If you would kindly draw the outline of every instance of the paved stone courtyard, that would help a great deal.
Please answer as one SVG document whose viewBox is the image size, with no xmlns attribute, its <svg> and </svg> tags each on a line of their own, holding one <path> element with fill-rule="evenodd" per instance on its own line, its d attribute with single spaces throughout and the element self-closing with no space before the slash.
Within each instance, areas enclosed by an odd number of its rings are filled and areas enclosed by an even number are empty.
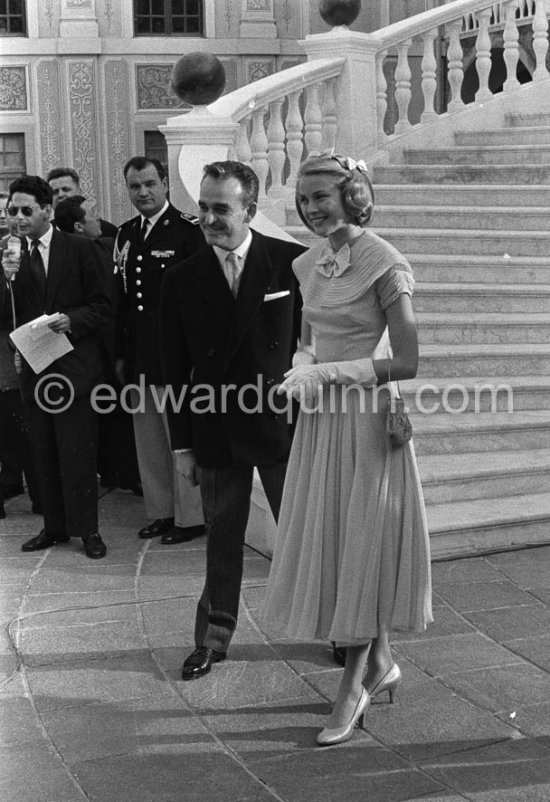
<svg viewBox="0 0 550 802">
<path fill-rule="evenodd" d="M 227 659 L 203 679 L 186 684 L 179 679 L 182 660 L 191 649 L 195 604 L 203 583 L 205 538 L 173 547 L 137 539 L 136 532 L 144 523 L 141 500 L 128 493 L 110 492 L 101 498 L 101 531 L 109 550 L 105 560 L 86 560 L 77 541 L 35 554 L 21 554 L 21 543 L 40 529 L 41 520 L 31 514 L 28 499 L 20 496 L 7 504 L 7 517 L 0 525 L 0 610 L 3 624 L 0 645 L 0 801 L 9 802 L 341 802 L 346 799 L 391 802 L 426 800 L 433 802 L 549 802 L 550 791 L 550 546 L 433 564 L 435 623 L 424 636 L 396 636 L 393 646 L 405 679 L 394 706 L 385 697 L 374 700 L 366 718 L 366 728 L 345 745 L 327 749 L 316 748 L 315 737 L 329 711 L 339 674 L 327 645 L 292 642 L 262 623 L 260 612 L 270 561 L 247 548 L 240 623 Z"/>
</svg>

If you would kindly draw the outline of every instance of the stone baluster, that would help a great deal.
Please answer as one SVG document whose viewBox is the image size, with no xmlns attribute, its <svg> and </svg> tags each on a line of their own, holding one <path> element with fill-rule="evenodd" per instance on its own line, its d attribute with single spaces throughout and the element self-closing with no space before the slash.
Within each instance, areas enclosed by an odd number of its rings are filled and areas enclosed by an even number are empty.
<svg viewBox="0 0 550 802">
<path fill-rule="evenodd" d="M 533 80 L 536 81 L 542 80 L 548 77 L 548 72 L 546 66 L 546 57 L 548 50 L 548 20 L 546 10 L 546 4 L 545 0 L 537 0 L 535 8 L 535 13 L 533 21 L 533 48 L 536 58 L 536 68 L 533 74 Z"/>
<path fill-rule="evenodd" d="M 516 19 L 516 11 L 520 0 L 510 0 L 506 3 L 505 10 L 505 16 L 506 20 L 503 33 L 504 47 L 504 59 L 506 66 L 507 74 L 507 78 L 504 84 L 504 92 L 512 91 L 520 86 L 517 76 L 517 66 L 519 58 L 519 31 Z"/>
<path fill-rule="evenodd" d="M 236 155 L 238 160 L 248 165 L 251 165 L 252 155 L 249 138 L 249 131 L 250 115 L 241 120 L 237 133 L 235 145 Z"/>
<path fill-rule="evenodd" d="M 451 99 L 448 104 L 448 112 L 460 111 L 464 105 L 461 95 L 461 91 L 464 77 L 463 58 L 463 52 L 460 39 L 460 35 L 462 28 L 462 19 L 455 21 L 449 25 L 449 35 L 450 39 L 447 56 L 448 56 L 448 79 L 451 91 Z"/>
<path fill-rule="evenodd" d="M 307 87 L 306 92 L 307 102 L 304 116 L 305 124 L 305 135 L 304 137 L 308 156 L 321 154 L 322 146 L 322 114 L 319 99 L 319 84 L 312 84 Z"/>
<path fill-rule="evenodd" d="M 335 96 L 335 89 L 336 79 L 331 79 L 326 81 L 323 88 L 322 121 L 322 130 L 323 150 L 329 150 L 335 147 L 337 131 L 338 127 L 337 108 Z"/>
<path fill-rule="evenodd" d="M 283 172 L 286 158 L 285 155 L 285 132 L 282 120 L 282 106 L 285 98 L 280 98 L 270 103 L 269 109 L 270 115 L 269 123 L 267 131 L 268 149 L 268 159 L 271 175 L 271 186 L 269 192 L 270 195 L 280 197 L 283 193 Z"/>
<path fill-rule="evenodd" d="M 385 118 L 387 110 L 387 82 L 384 71 L 384 64 L 387 53 L 387 49 L 378 54 L 376 61 L 376 99 L 378 130 L 378 144 L 383 143 L 387 137 L 384 127 Z"/>
<path fill-rule="evenodd" d="M 302 159 L 303 149 L 303 124 L 300 106 L 300 99 L 302 94 L 302 90 L 297 90 L 289 95 L 288 100 L 288 110 L 286 120 L 286 126 L 287 152 L 290 168 L 290 172 L 286 184 L 287 188 L 295 188 L 298 169 Z"/>
<path fill-rule="evenodd" d="M 424 108 L 421 118 L 421 123 L 425 124 L 430 123 L 437 119 L 434 103 L 437 86 L 437 78 L 436 74 L 437 64 L 434 49 L 434 43 L 438 33 L 437 29 L 432 29 L 422 35 L 424 46 L 424 50 L 422 64 L 422 88 L 424 99 Z"/>
<path fill-rule="evenodd" d="M 491 68 L 491 41 L 489 31 L 490 20 L 493 12 L 491 7 L 478 13 L 479 30 L 476 42 L 476 65 L 479 81 L 479 87 L 475 97 L 476 102 L 483 102 L 492 98 L 492 94 L 489 88 L 489 76 Z"/>
<path fill-rule="evenodd" d="M 397 46 L 398 57 L 395 74 L 396 85 L 395 94 L 398 111 L 398 119 L 395 129 L 395 133 L 398 134 L 405 132 L 411 127 L 408 117 L 408 113 L 411 97 L 411 72 L 408 59 L 408 52 L 412 43 L 411 38 Z"/>
<path fill-rule="evenodd" d="M 264 117 L 266 113 L 266 107 L 262 107 L 252 112 L 252 133 L 250 143 L 252 153 L 251 162 L 251 166 L 258 176 L 260 186 L 259 193 L 260 199 L 265 199 L 266 195 L 266 182 L 269 170 L 268 153 L 268 141 L 265 130 L 264 123 Z"/>
</svg>

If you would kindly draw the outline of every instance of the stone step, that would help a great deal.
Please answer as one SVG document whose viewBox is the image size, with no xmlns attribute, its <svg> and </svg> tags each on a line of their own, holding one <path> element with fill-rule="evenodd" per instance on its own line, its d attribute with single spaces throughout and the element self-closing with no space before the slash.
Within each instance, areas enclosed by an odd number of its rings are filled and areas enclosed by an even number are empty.
<svg viewBox="0 0 550 802">
<path fill-rule="evenodd" d="M 483 315 L 468 313 L 442 312 L 436 313 L 427 311 L 416 313 L 419 336 L 419 341 L 424 344 L 461 344 L 520 343 L 550 343 L 550 314 L 500 313 L 483 313 Z"/>
<path fill-rule="evenodd" d="M 505 115 L 505 128 L 528 127 L 548 127 L 548 112 L 536 112 L 531 114 L 508 112 Z"/>
<path fill-rule="evenodd" d="M 550 284 L 550 256 L 536 257 L 511 257 L 484 255 L 457 255 L 440 253 L 442 254 L 410 254 L 409 259 L 417 281 L 435 283 L 456 282 L 498 284 Z"/>
<path fill-rule="evenodd" d="M 381 204 L 401 204 L 422 206 L 426 205 L 447 206 L 489 206 L 493 207 L 506 206 L 513 208 L 518 206 L 537 207 L 545 206 L 550 208 L 550 185 L 531 186 L 504 184 L 500 185 L 496 184 L 475 185 L 471 184 L 427 184 L 375 184 L 375 209 Z M 294 223 L 299 225 L 299 219 L 296 212 L 295 212 Z"/>
<path fill-rule="evenodd" d="M 439 415 L 429 415 L 421 413 L 411 413 L 416 451 L 419 455 L 447 454 L 451 460 L 455 454 L 464 453 L 537 450 L 550 448 L 550 411 L 540 410 L 525 410 L 512 413 L 502 412 L 488 412 Z"/>
<path fill-rule="evenodd" d="M 455 378 L 495 375 L 499 376 L 550 375 L 550 343 L 539 344 L 508 343 L 504 344 L 424 345 L 419 366 L 418 377 L 426 379 L 433 377 Z"/>
<path fill-rule="evenodd" d="M 544 257 L 550 254 L 550 232 L 544 231 L 531 232 L 513 231 L 499 231 L 494 229 L 480 230 L 433 229 L 429 228 L 412 230 L 405 228 L 392 228 L 375 226 L 372 230 L 393 244 L 406 256 L 414 253 L 431 254 L 440 253 L 446 248 L 451 254 L 468 255 L 494 255 L 527 257 L 536 256 Z M 292 227 L 288 231 L 292 234 Z"/>
<path fill-rule="evenodd" d="M 518 208 L 495 206 L 438 206 L 433 205 L 396 205 L 376 204 L 372 225 L 385 227 L 436 228 L 473 229 L 477 228 L 510 231 L 550 231 L 550 208 L 538 207 L 524 207 Z"/>
<path fill-rule="evenodd" d="M 487 499 L 472 500 L 431 505 L 427 509 L 427 513 L 432 559 L 449 557 L 470 556 L 492 550 L 498 550 L 528 545 L 547 544 L 550 540 L 550 493 L 542 493 Z"/>
<path fill-rule="evenodd" d="M 385 166 L 375 165 L 372 172 L 374 184 L 484 184 L 507 184 L 546 185 L 550 184 L 550 165 L 539 165 L 533 162 L 524 164 L 494 165 L 472 164 L 468 165 L 434 164 L 427 163 L 411 165 L 402 164 Z"/>
<path fill-rule="evenodd" d="M 548 493 L 550 486 L 550 448 L 531 451 L 507 451 L 499 452 L 427 456 L 419 457 L 418 462 L 424 496 L 427 505 L 501 497 L 508 497 L 524 494 Z"/>
<path fill-rule="evenodd" d="M 550 145 L 532 145 L 528 147 L 524 145 L 492 146 L 483 144 L 474 146 L 458 146 L 447 148 L 418 149 L 414 148 L 404 150 L 403 155 L 406 164 L 413 165 L 421 164 L 436 165 L 499 165 L 511 165 L 536 164 L 550 166 Z"/>
<path fill-rule="evenodd" d="M 543 313 L 550 310 L 550 285 L 537 284 L 505 285 L 454 283 L 417 283 L 414 295 L 416 312 L 478 312 L 483 314 L 494 312 Z"/>
<path fill-rule="evenodd" d="M 531 126 L 521 126 L 489 130 L 456 132 L 454 136 L 457 146 L 477 146 L 481 145 L 498 146 L 516 145 L 523 147 L 533 145 L 550 145 L 550 127 L 547 119 L 545 125 Z"/>
<path fill-rule="evenodd" d="M 414 379 L 399 383 L 400 392 L 409 412 L 429 415 L 458 415 L 468 412 L 518 412 L 524 410 L 533 410 L 550 409 L 550 376 L 497 376 L 493 374 L 485 376 L 466 376 L 446 378 L 439 376 L 426 378 L 421 376 Z M 424 357 L 424 346 L 420 346 L 421 363 Z"/>
</svg>

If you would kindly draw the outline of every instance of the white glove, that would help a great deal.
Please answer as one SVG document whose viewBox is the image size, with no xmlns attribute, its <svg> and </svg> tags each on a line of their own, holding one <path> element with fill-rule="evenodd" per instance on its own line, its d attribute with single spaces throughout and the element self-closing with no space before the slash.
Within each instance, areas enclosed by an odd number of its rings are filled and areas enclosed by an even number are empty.
<svg viewBox="0 0 550 802">
<path fill-rule="evenodd" d="M 312 346 L 306 346 L 301 350 L 296 351 L 292 358 L 292 367 L 296 367 L 300 365 L 306 365 L 315 364 L 317 360 Z"/>
<path fill-rule="evenodd" d="M 279 387 L 277 392 L 299 400 L 309 402 L 318 397 L 322 385 L 332 384 L 360 385 L 364 387 L 376 386 L 378 380 L 374 370 L 373 363 L 370 358 L 357 360 L 310 364 L 301 364 L 293 367 L 284 374 L 285 380 Z"/>
</svg>

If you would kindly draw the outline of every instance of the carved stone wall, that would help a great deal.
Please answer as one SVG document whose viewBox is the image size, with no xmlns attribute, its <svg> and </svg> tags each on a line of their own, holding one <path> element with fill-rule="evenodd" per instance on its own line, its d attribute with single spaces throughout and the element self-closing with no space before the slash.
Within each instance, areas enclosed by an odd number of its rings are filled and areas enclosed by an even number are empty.
<svg viewBox="0 0 550 802">
<path fill-rule="evenodd" d="M 98 172 L 96 84 L 96 70 L 95 61 L 91 60 L 69 61 L 68 67 L 69 87 L 69 104 L 71 135 L 72 163 L 79 175 L 83 194 L 92 199 L 97 197 L 95 182 L 95 176 Z"/>
<path fill-rule="evenodd" d="M 40 121 L 40 160 L 42 167 L 42 174 L 46 175 L 49 171 L 63 162 L 62 129 L 60 109 L 59 84 L 59 65 L 57 60 L 43 60 L 36 65 L 36 74 L 38 105 L 38 117 Z"/>
<path fill-rule="evenodd" d="M 171 90 L 170 80 L 173 64 L 137 64 L 136 70 L 137 107 L 142 110 L 153 109 L 173 109 L 185 107 L 185 103 Z"/>
<path fill-rule="evenodd" d="M 108 145 L 102 167 L 107 185 L 106 189 L 110 202 L 110 219 L 116 223 L 120 223 L 131 216 L 132 212 L 127 194 L 123 172 L 123 166 L 132 155 L 130 133 L 132 121 L 128 101 L 130 94 L 130 75 L 128 61 L 121 59 L 114 59 L 106 62 L 104 69 L 104 80 L 106 123 L 105 135 Z"/>
<path fill-rule="evenodd" d="M 24 111 L 28 109 L 26 69 L 24 66 L 0 67 L 0 111 Z"/>
</svg>

